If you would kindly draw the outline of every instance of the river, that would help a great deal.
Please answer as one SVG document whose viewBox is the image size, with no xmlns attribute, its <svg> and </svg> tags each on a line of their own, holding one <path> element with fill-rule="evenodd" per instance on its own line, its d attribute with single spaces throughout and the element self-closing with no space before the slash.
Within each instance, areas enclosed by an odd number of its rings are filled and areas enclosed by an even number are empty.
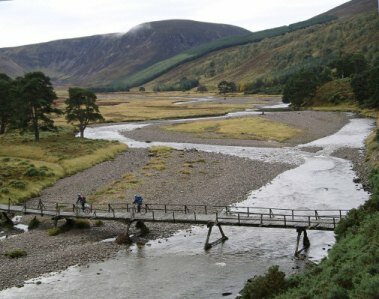
<svg viewBox="0 0 379 299">
<path fill-rule="evenodd" d="M 168 239 L 151 241 L 145 246 L 139 247 L 135 245 L 127 250 L 120 251 L 117 258 L 80 267 L 72 267 L 65 271 L 28 281 L 23 288 L 12 288 L 0 292 L 1 298 L 148 298 L 225 298 L 226 293 L 230 294 L 229 298 L 234 298 L 241 289 L 248 278 L 264 273 L 270 265 L 279 265 L 281 269 L 287 273 L 294 273 L 302 269 L 304 262 L 293 258 L 295 248 L 296 234 L 294 230 L 259 228 L 225 227 L 224 231 L 230 240 L 205 252 L 203 247 L 207 231 L 206 227 L 195 227 L 186 231 L 180 231 Z M 147 143 L 131 140 L 121 135 L 120 131 L 131 130 L 148 125 L 148 123 L 120 124 L 86 129 L 86 138 L 103 138 L 125 142 L 131 147 L 148 147 L 154 145 L 167 145 L 178 149 L 193 148 L 203 151 L 220 153 L 269 162 L 280 162 L 285 161 L 298 166 L 281 174 L 268 184 L 258 190 L 252 190 L 246 201 L 237 205 L 265 207 L 323 209 L 348 209 L 356 207 L 368 199 L 369 194 L 364 191 L 361 185 L 353 183 L 354 174 L 350 161 L 330 156 L 334 150 L 342 147 L 363 148 L 364 141 L 373 127 L 373 121 L 366 119 L 351 119 L 349 123 L 338 132 L 328 137 L 306 144 L 291 148 L 257 148 L 195 144 L 165 143 L 159 142 Z M 325 255 L 334 242 L 333 232 L 309 231 L 311 245 L 308 255 L 309 259 L 317 262 Z M 312 154 L 301 149 L 308 146 L 323 147 L 320 151 Z M 37 286 L 36 281 L 43 282 Z M 213 237 L 218 233 L 214 230 Z"/>
</svg>

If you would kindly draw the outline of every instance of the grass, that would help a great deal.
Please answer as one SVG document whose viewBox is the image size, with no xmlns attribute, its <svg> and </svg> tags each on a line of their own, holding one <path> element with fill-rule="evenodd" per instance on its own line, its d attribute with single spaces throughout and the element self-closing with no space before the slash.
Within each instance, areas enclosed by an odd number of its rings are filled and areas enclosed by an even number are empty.
<svg viewBox="0 0 379 299">
<path fill-rule="evenodd" d="M 25 250 L 19 249 L 15 249 L 11 251 L 5 253 L 4 255 L 12 259 L 23 257 L 27 255 L 27 252 Z"/>
<path fill-rule="evenodd" d="M 104 225 L 104 222 L 101 220 L 96 220 L 94 226 L 96 227 L 100 227 Z"/>
<path fill-rule="evenodd" d="M 177 105 L 174 103 L 178 101 L 175 97 L 184 97 L 189 95 L 187 93 L 179 92 L 169 92 L 167 93 L 146 93 L 142 94 L 128 93 L 107 93 L 97 94 L 98 98 L 97 103 L 103 116 L 107 122 L 138 121 L 161 119 L 186 118 L 201 116 L 210 116 L 223 115 L 230 112 L 240 111 L 262 103 L 262 97 L 254 96 L 245 97 L 247 102 L 242 104 L 232 103 L 192 103 Z M 59 117 L 54 120 L 60 124 L 65 124 L 63 117 Z M 63 107 L 63 101 L 58 104 Z M 186 97 L 180 100 L 186 101 Z"/>
<path fill-rule="evenodd" d="M 147 100 L 124 103 L 120 103 L 119 105 L 102 107 L 99 109 L 106 120 L 114 122 L 125 121 L 153 120 L 158 119 L 187 118 L 202 116 L 212 116 L 223 115 L 230 112 L 240 111 L 250 107 L 246 104 L 191 104 L 175 105 L 173 100 L 161 99 L 157 100 Z"/>
<path fill-rule="evenodd" d="M 132 173 L 127 173 L 120 179 L 115 181 L 109 185 L 99 190 L 93 195 L 89 195 L 89 201 L 95 203 L 108 203 L 114 200 L 116 201 L 125 199 L 125 190 L 131 189 L 141 183 L 141 180 Z"/>
<path fill-rule="evenodd" d="M 316 110 L 314 111 L 333 112 L 355 112 L 367 117 L 376 118 L 376 120 L 379 116 L 379 112 L 378 110 L 370 109 L 365 109 L 360 107 L 355 103 L 339 103 L 341 104 L 334 105 L 330 104 L 326 105 L 320 105 L 309 107 L 307 107 L 307 109 Z"/>
<path fill-rule="evenodd" d="M 90 222 L 86 219 L 66 219 L 66 223 L 58 227 L 54 227 L 47 230 L 49 236 L 55 236 L 68 231 L 72 229 L 87 229 L 91 228 Z"/>
<path fill-rule="evenodd" d="M 252 118 L 242 118 L 218 120 L 206 121 L 198 121 L 167 126 L 164 127 L 165 130 L 189 133 L 192 133 L 201 138 L 229 138 L 238 139 L 261 140 L 272 140 L 282 142 L 291 138 L 301 133 L 301 130 L 290 127 L 286 125 L 268 120 L 258 117 Z"/>
<path fill-rule="evenodd" d="M 260 96 L 254 95 L 246 96 L 239 94 L 235 96 L 240 98 L 244 97 L 244 103 L 214 103 L 210 102 L 196 103 L 189 103 L 178 105 L 174 104 L 180 100 L 176 98 L 181 96 L 180 101 L 191 101 L 190 96 L 203 97 L 216 95 L 213 93 L 201 94 L 195 93 L 195 94 L 180 92 L 171 92 L 157 93 L 147 92 L 143 93 L 123 92 L 117 93 L 101 93 L 97 94 L 97 102 L 101 113 L 107 122 L 119 122 L 142 121 L 162 119 L 187 118 L 224 115 L 230 112 L 242 111 L 248 108 L 252 108 L 256 105 L 268 103 L 264 96 Z M 55 123 L 64 126 L 73 127 L 68 126 L 64 118 L 62 116 L 54 118 Z M 63 108 L 65 102 L 58 100 L 58 107 Z M 228 99 L 233 98 L 232 95 L 228 95 Z"/>
<path fill-rule="evenodd" d="M 51 236 L 55 236 L 61 233 L 62 233 L 62 229 L 58 227 L 56 227 L 48 229 L 48 235 Z"/>
<path fill-rule="evenodd" d="M 136 187 L 143 182 L 143 176 L 149 177 L 166 169 L 166 165 L 165 160 L 170 157 L 170 155 L 173 150 L 172 148 L 164 146 L 154 146 L 149 149 L 149 156 L 150 158 L 146 165 L 139 171 L 137 169 L 135 172 L 126 174 L 120 179 L 110 184 L 104 188 L 99 190 L 93 195 L 89 196 L 89 202 L 100 203 L 107 203 L 115 201 L 125 200 L 125 191 Z"/>
<path fill-rule="evenodd" d="M 126 146 L 118 143 L 100 140 L 91 140 L 76 138 L 71 131 L 65 129 L 58 132 L 41 134 L 41 142 L 35 142 L 30 134 L 21 135 L 14 133 L 10 133 L 0 136 L 0 202 L 7 202 L 9 198 L 14 202 L 20 202 L 34 196 L 38 195 L 42 189 L 53 184 L 59 179 L 90 167 L 98 163 L 112 158 L 117 154 L 125 150 Z"/>
</svg>

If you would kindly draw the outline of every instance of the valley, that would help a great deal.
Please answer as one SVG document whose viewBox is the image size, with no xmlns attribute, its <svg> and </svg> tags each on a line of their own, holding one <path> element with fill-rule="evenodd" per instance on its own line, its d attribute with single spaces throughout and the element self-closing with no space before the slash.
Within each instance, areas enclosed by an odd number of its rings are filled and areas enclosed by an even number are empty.
<svg viewBox="0 0 379 299">
<path fill-rule="evenodd" d="M 222 1 L 215 7 L 208 0 L 196 8 L 185 2 L 169 7 L 159 1 L 165 11 L 161 16 L 141 21 L 124 32 L 92 35 L 0 49 L 0 205 L 0 298 L 209 298 L 278 299 L 307 298 L 378 298 L 379 189 L 379 135 L 378 131 L 379 89 L 379 33 L 378 2 L 374 0 L 352 0 L 320 13 L 298 15 L 295 21 L 262 30 L 251 30 L 223 23 L 235 8 Z M 207 226 L 180 224 L 172 212 L 173 223 L 157 223 L 152 209 L 152 223 L 137 222 L 133 212 L 121 221 L 100 220 L 92 206 L 100 205 L 116 219 L 112 205 L 123 204 L 131 207 L 136 196 L 142 196 L 146 214 L 148 204 L 165 205 L 184 207 L 184 217 L 197 212 L 186 207 L 195 205 L 216 210 L 216 224 L 225 210 L 240 220 L 239 207 L 267 208 L 270 220 L 284 218 L 282 228 L 263 227 L 261 214 L 260 227 L 227 226 L 223 228 L 229 239 L 208 250 L 204 249 Z M 51 12 L 39 18 L 44 32 L 53 31 L 52 21 L 65 20 L 67 26 L 81 15 L 96 16 L 95 12 L 113 10 L 111 25 L 118 17 L 117 5 L 123 5 L 122 24 L 134 18 L 132 11 L 138 8 L 140 15 L 148 16 L 151 3 L 110 0 L 104 7 L 100 1 L 88 2 L 82 12 L 71 10 L 87 2 L 51 4 L 33 3 L 43 12 Z M 317 211 L 337 210 L 343 219 L 330 231 L 319 230 L 321 224 L 302 223 L 296 231 L 286 223 L 286 216 L 273 214 L 276 208 L 294 210 L 312 211 L 316 221 L 321 221 Z M 7 31 L 23 20 L 23 30 L 35 8 L 18 1 L 0 1 L 9 15 L 17 11 L 14 24 L 6 24 Z M 264 19 L 262 2 L 243 4 L 233 17 L 250 24 L 249 18 Z M 201 16 L 211 7 L 213 16 L 224 8 L 224 15 L 216 24 Z M 300 232 L 308 235 L 310 243 L 298 251 Z M 38 206 L 38 217 L 25 213 L 27 204 Z M 54 206 L 54 217 L 43 214 L 44 205 Z M 292 13 L 298 13 L 310 3 L 299 1 Z M 186 19 L 171 18 L 170 12 L 178 10 Z M 19 205 L 24 213 L 11 213 L 10 205 Z M 90 219 L 80 218 L 81 213 L 89 213 Z M 108 17 L 97 18 L 95 27 Z M 71 216 L 60 217 L 66 208 Z"/>
</svg>

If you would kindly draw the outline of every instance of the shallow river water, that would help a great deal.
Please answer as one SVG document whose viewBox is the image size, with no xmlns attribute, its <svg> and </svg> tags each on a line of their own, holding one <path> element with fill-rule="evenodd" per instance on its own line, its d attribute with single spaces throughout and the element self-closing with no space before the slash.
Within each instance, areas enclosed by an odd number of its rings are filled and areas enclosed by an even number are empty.
<svg viewBox="0 0 379 299">
<path fill-rule="evenodd" d="M 12 288 L 0 292 L 1 298 L 148 298 L 224 298 L 222 293 L 230 293 L 232 298 L 236 296 L 248 278 L 264 273 L 270 265 L 279 265 L 281 269 L 288 273 L 292 273 L 304 266 L 304 262 L 294 259 L 293 254 L 295 249 L 296 235 L 295 230 L 259 228 L 225 227 L 224 231 L 230 240 L 205 252 L 203 247 L 207 231 L 206 227 L 194 227 L 190 230 L 180 231 L 168 239 L 152 241 L 142 247 L 133 246 L 128 250 L 119 252 L 117 258 L 83 267 L 72 267 L 58 274 L 53 274 L 27 282 L 23 288 Z M 122 136 L 119 132 L 138 128 L 149 124 L 126 124 L 86 129 L 86 138 L 105 138 L 128 143 L 132 147 L 147 147 L 158 144 L 171 146 L 178 149 L 193 148 L 203 151 L 220 153 L 269 162 L 286 162 L 298 166 L 279 175 L 270 183 L 258 190 L 253 190 L 246 200 L 238 205 L 264 207 L 320 209 L 348 209 L 356 207 L 368 199 L 368 194 L 363 190 L 361 185 L 353 183 L 354 174 L 351 162 L 330 156 L 333 150 L 343 147 L 362 148 L 364 140 L 372 129 L 373 121 L 366 119 L 353 119 L 345 127 L 335 134 L 298 147 L 274 149 L 170 143 L 148 143 L 133 141 Z M 309 231 L 311 245 L 308 255 L 309 259 L 317 262 L 325 255 L 334 242 L 333 232 Z M 302 151 L 302 147 L 323 147 L 321 151 L 314 153 Z M 219 237 L 215 229 L 211 236 Z M 35 285 L 35 281 L 42 281 L 41 285 Z"/>
</svg>

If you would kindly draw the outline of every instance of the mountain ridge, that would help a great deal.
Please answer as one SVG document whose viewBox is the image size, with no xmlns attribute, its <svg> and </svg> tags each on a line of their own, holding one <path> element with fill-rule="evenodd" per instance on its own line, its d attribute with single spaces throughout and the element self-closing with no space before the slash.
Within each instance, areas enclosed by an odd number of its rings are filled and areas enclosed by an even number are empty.
<svg viewBox="0 0 379 299">
<path fill-rule="evenodd" d="M 4 72 L 11 76 L 21 75 L 25 72 L 39 70 L 46 73 L 56 85 L 80 85 L 86 87 L 113 86 L 124 88 L 144 84 L 152 80 L 158 81 L 171 80 L 167 77 L 187 75 L 181 71 L 177 74 L 173 75 L 172 69 L 179 69 L 190 61 L 195 61 L 193 68 L 197 68 L 197 73 L 192 72 L 189 76 L 202 77 L 201 72 L 208 72 L 207 68 L 198 68 L 197 62 L 201 63 L 201 58 L 210 53 L 216 53 L 240 45 L 251 45 L 266 40 L 274 39 L 278 36 L 284 36 L 289 33 L 309 27 L 319 31 L 325 23 L 332 22 L 336 18 L 348 18 L 377 8 L 377 0 L 352 0 L 311 19 L 293 24 L 252 33 L 245 29 L 235 26 L 176 19 L 143 23 L 134 27 L 126 33 L 111 33 L 78 38 L 57 40 L 45 43 L 0 49 L 0 72 Z M 258 70 L 254 67 L 257 63 L 248 62 L 252 69 L 248 70 L 242 65 L 235 65 L 232 72 L 236 74 L 246 72 L 254 73 Z M 299 49 L 292 47 L 293 55 L 298 56 Z M 301 39 L 306 39 L 305 35 L 294 35 Z M 225 79 L 231 78 L 231 74 L 225 75 Z M 222 71 L 217 74 L 222 79 Z M 308 31 L 300 31 L 307 35 Z M 264 69 L 260 69 L 264 75 Z M 230 56 L 229 60 L 235 59 Z M 244 78 L 250 77 L 245 74 Z M 356 30 L 349 28 L 345 30 Z"/>
<path fill-rule="evenodd" d="M 37 44 L 0 49 L 0 71 L 8 73 L 13 76 L 21 75 L 20 70 L 27 71 L 40 70 L 45 71 L 57 84 L 74 83 L 88 85 L 88 81 L 99 84 L 116 78 L 122 74 L 127 74 L 143 68 L 156 62 L 177 54 L 192 47 L 223 37 L 246 34 L 248 30 L 232 25 L 209 23 L 186 20 L 168 20 L 144 23 L 136 26 L 126 33 L 114 33 L 70 39 L 65 39 Z"/>
</svg>

